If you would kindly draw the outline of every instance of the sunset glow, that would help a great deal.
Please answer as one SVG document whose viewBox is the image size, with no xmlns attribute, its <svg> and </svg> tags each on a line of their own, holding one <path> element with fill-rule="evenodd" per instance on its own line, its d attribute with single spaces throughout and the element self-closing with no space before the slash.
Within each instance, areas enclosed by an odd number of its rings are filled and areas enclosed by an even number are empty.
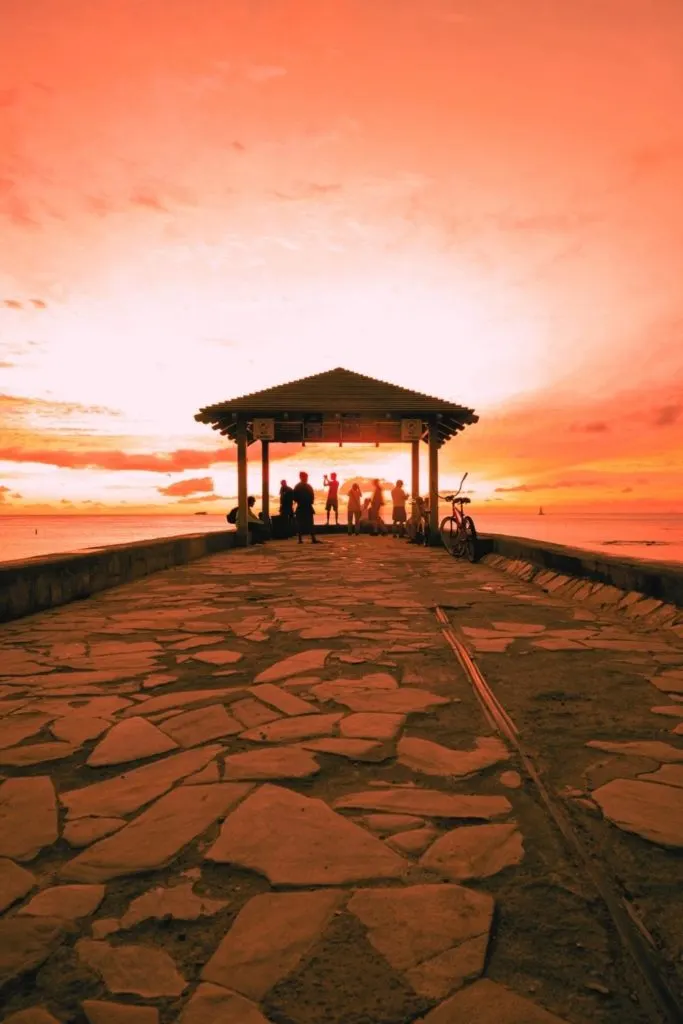
<svg viewBox="0 0 683 1024">
<path fill-rule="evenodd" d="M 489 509 L 528 506 L 626 509 L 645 496 L 653 510 L 683 511 L 683 7 L 678 0 L 370 0 L 24 0 L 0 5 L 0 512 L 219 512 L 236 491 L 235 448 L 193 418 L 199 407 L 339 366 L 473 407 L 481 420 L 441 450 L 443 489 L 469 470 L 473 498 Z M 271 466 L 272 487 L 306 467 L 319 487 L 323 474 L 410 479 L 409 448 L 293 445 Z M 257 445 L 250 449 L 249 488 L 261 493 Z"/>
</svg>

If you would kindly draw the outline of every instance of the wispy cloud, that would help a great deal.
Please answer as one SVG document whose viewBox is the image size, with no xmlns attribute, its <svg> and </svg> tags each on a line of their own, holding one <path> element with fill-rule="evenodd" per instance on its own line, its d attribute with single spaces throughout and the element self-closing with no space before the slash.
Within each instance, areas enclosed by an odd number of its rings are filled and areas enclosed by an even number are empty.
<svg viewBox="0 0 683 1024">
<path fill-rule="evenodd" d="M 45 417 L 56 420 L 68 417 L 87 415 L 98 416 L 116 416 L 121 415 L 118 411 L 107 407 L 99 406 L 89 406 L 78 403 L 31 397 L 0 394 L 0 417 L 6 421 L 20 421 L 32 416 Z"/>
<path fill-rule="evenodd" d="M 203 477 L 178 481 L 166 487 L 162 487 L 158 488 L 159 493 L 166 496 L 186 497 L 192 495 L 212 493 L 214 489 L 214 480 L 210 477 Z"/>
<path fill-rule="evenodd" d="M 206 469 L 217 463 L 228 463 L 236 461 L 236 451 L 234 447 L 220 449 L 216 451 L 178 450 L 168 453 L 130 453 L 118 450 L 73 450 L 42 448 L 15 447 L 0 447 L 0 462 L 25 463 L 34 463 L 70 469 L 100 469 L 112 471 L 135 471 L 159 473 L 172 473 L 190 470 Z"/>
</svg>

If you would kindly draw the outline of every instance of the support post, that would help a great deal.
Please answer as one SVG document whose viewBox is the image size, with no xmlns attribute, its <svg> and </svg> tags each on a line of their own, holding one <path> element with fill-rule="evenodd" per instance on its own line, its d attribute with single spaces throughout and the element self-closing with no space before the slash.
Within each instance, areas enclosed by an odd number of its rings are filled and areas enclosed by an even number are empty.
<svg viewBox="0 0 683 1024">
<path fill-rule="evenodd" d="M 438 481 L 438 423 L 435 419 L 429 422 L 429 496 L 430 512 L 429 516 L 430 534 L 430 546 L 437 546 L 442 542 L 439 534 Z"/>
<path fill-rule="evenodd" d="M 249 537 L 247 515 L 247 501 L 248 497 L 247 488 L 247 427 L 246 420 L 239 416 L 236 428 L 237 454 L 238 511 L 237 526 L 237 546 L 249 546 Z"/>
<path fill-rule="evenodd" d="M 261 440 L 262 460 L 262 513 L 263 521 L 266 526 L 270 526 L 269 491 L 269 441 Z"/>
<path fill-rule="evenodd" d="M 420 452 L 419 448 L 420 440 L 413 440 L 411 443 L 411 495 L 413 499 L 417 499 L 420 495 L 419 488 L 419 476 Z"/>
</svg>

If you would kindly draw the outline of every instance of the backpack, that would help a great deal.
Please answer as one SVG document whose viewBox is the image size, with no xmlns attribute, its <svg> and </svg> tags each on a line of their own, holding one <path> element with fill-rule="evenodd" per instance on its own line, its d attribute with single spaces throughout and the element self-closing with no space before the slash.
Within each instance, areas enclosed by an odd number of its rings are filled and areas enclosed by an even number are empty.
<svg viewBox="0 0 683 1024">
<path fill-rule="evenodd" d="M 227 522 L 231 524 L 236 524 L 238 516 L 238 507 L 234 507 L 226 516 Z"/>
</svg>

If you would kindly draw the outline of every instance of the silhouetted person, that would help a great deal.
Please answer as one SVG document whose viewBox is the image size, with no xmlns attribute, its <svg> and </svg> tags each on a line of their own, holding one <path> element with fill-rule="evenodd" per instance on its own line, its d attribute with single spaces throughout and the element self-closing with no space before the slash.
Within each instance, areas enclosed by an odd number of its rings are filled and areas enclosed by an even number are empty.
<svg viewBox="0 0 683 1024">
<path fill-rule="evenodd" d="M 318 543 L 314 530 L 314 490 L 308 482 L 308 474 L 302 471 L 299 475 L 299 483 L 293 488 L 293 497 L 296 504 L 296 511 L 295 515 L 298 535 L 298 542 L 302 543 L 303 535 L 311 535 L 311 543 Z"/>
<path fill-rule="evenodd" d="M 326 503 L 327 525 L 329 525 L 330 517 L 330 513 L 333 509 L 335 517 L 335 524 L 338 525 L 338 497 L 339 483 L 337 475 L 334 471 L 329 477 L 325 474 L 324 478 L 323 485 L 328 487 L 328 491 Z"/>
<path fill-rule="evenodd" d="M 408 496 L 407 492 L 403 488 L 403 480 L 397 480 L 395 487 L 391 490 L 392 504 L 392 531 L 395 537 L 403 537 L 405 532 L 405 525 L 407 521 L 406 504 Z"/>
<path fill-rule="evenodd" d="M 369 516 L 372 527 L 372 533 L 375 537 L 378 533 L 386 534 L 386 528 L 382 519 L 381 509 L 384 504 L 384 497 L 379 479 L 373 480 L 373 492 L 370 501 Z"/>
<path fill-rule="evenodd" d="M 279 495 L 280 501 L 279 513 L 286 525 L 288 534 L 292 531 L 294 524 L 294 490 L 287 484 L 286 480 L 282 479 Z"/>
<path fill-rule="evenodd" d="M 359 484 L 355 481 L 351 486 L 348 498 L 348 534 L 360 533 L 360 522 L 361 518 L 363 497 Z"/>
<path fill-rule="evenodd" d="M 410 499 L 410 516 L 407 524 L 409 543 L 422 543 L 424 539 L 424 500 L 420 497 Z"/>
<path fill-rule="evenodd" d="M 250 537 L 253 543 L 261 543 L 268 537 L 268 530 L 262 519 L 254 511 L 254 507 L 256 499 L 249 495 L 247 505 L 247 526 Z M 237 505 L 230 511 L 226 517 L 227 521 L 232 524 L 237 524 L 239 512 Z"/>
</svg>

